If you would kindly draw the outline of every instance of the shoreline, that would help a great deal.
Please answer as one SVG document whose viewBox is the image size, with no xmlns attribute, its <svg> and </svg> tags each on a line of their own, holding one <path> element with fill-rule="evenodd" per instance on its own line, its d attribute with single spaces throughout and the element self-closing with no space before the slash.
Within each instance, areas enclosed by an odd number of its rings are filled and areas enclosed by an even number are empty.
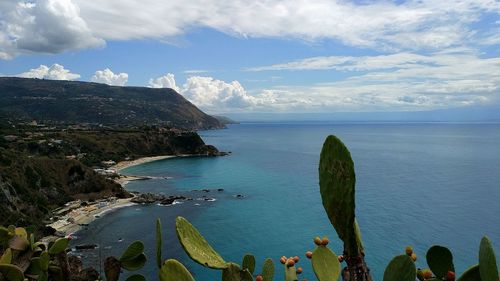
<svg viewBox="0 0 500 281">
<path fill-rule="evenodd" d="M 99 206 L 99 203 L 87 206 L 82 206 L 73 209 L 66 215 L 52 223 L 47 225 L 54 228 L 59 235 L 68 236 L 81 230 L 86 226 L 93 222 L 97 219 L 115 210 L 131 206 L 138 205 L 130 201 L 135 197 L 130 197 L 132 198 L 118 199 L 113 202 L 107 202 L 106 206 L 99 208 L 94 206 Z M 134 166 L 151 162 L 178 157 L 175 155 L 160 155 L 162 156 L 143 157 L 132 160 L 121 161 L 109 168 L 116 171 L 116 173 L 119 177 L 113 180 L 123 187 L 131 181 L 151 179 L 150 177 L 142 176 L 125 175 L 118 173 L 123 169 Z"/>
<path fill-rule="evenodd" d="M 121 161 L 114 165 L 110 167 L 110 169 L 114 169 L 117 173 L 122 170 L 130 167 L 138 165 L 161 160 L 179 157 L 175 155 L 160 155 L 162 156 L 157 156 L 143 157 L 132 160 L 127 160 Z"/>
<path fill-rule="evenodd" d="M 121 208 L 133 206 L 137 204 L 130 201 L 135 197 L 130 197 L 132 198 L 118 199 L 114 202 L 110 202 L 105 206 L 99 208 L 95 205 L 99 205 L 100 202 L 92 205 L 85 206 L 81 206 L 72 210 L 63 218 L 59 219 L 51 224 L 47 225 L 53 228 L 58 232 L 59 236 L 68 236 L 73 234 L 79 231 L 97 219 L 108 213 Z"/>
</svg>

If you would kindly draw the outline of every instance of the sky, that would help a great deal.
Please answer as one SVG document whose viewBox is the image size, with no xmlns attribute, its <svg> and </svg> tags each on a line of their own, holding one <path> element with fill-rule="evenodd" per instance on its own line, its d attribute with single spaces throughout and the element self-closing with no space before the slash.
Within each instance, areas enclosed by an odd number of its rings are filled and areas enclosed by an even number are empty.
<svg viewBox="0 0 500 281">
<path fill-rule="evenodd" d="M 193 103 L 209 113 L 313 113 L 422 111 L 485 106 L 500 106 L 500 0 L 341 1 L 331 0 L 171 0 L 167 1 L 147 0 L 0 0 L 0 75 L 49 79 L 89 81 L 121 86 L 167 87 L 176 90 Z"/>
</svg>

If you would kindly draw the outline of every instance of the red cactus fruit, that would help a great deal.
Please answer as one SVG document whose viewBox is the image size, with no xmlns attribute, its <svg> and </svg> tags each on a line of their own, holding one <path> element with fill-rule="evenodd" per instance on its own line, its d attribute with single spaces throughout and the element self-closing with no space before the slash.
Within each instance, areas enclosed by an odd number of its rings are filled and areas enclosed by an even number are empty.
<svg viewBox="0 0 500 281">
<path fill-rule="evenodd" d="M 322 244 L 322 240 L 319 236 L 314 238 L 314 243 L 319 246 L 320 245 Z"/>
<path fill-rule="evenodd" d="M 301 274 L 303 271 L 304 270 L 300 267 L 296 269 L 296 273 L 299 274 Z"/>
<path fill-rule="evenodd" d="M 280 263 L 285 264 L 287 259 L 285 256 L 282 256 L 280 259 Z"/>
<path fill-rule="evenodd" d="M 262 276 L 260 275 L 258 275 L 255 280 L 256 281 L 263 281 L 264 280 Z"/>
<path fill-rule="evenodd" d="M 295 264 L 294 260 L 292 259 L 288 259 L 286 263 L 287 267 L 293 267 Z"/>
<path fill-rule="evenodd" d="M 455 281 L 455 273 L 452 271 L 448 271 L 445 277 L 445 280 L 448 281 Z"/>
<path fill-rule="evenodd" d="M 306 254 L 305 254 L 308 259 L 311 259 L 313 254 L 311 251 L 307 251 Z"/>
<path fill-rule="evenodd" d="M 329 244 L 329 240 L 328 237 L 325 236 L 325 238 L 324 236 L 321 242 L 321 245 L 325 246 Z"/>
</svg>

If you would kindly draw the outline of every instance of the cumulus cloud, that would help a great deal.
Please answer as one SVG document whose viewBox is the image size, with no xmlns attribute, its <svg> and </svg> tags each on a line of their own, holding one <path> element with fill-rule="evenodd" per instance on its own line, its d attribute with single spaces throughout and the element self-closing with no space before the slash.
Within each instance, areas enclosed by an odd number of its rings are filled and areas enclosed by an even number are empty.
<svg viewBox="0 0 500 281">
<path fill-rule="evenodd" d="M 148 85 L 152 88 L 170 88 L 175 90 L 178 92 L 180 91 L 179 87 L 176 86 L 175 78 L 174 74 L 170 73 L 167 73 L 166 75 L 159 77 L 150 79 Z"/>
<path fill-rule="evenodd" d="M 78 6 L 76 6 L 72 0 L 39 0 L 34 2 L 30 1 L 2 1 L 0 4 L 0 59 L 10 59 L 20 54 L 31 53 L 58 53 L 67 50 L 79 49 L 100 46 L 104 44 L 104 40 L 94 36 L 84 20 L 80 16 L 80 11 Z"/>
<path fill-rule="evenodd" d="M 105 69 L 94 72 L 96 73 L 92 76 L 91 80 L 92 82 L 108 84 L 108 85 L 119 86 L 123 86 L 127 83 L 128 79 L 128 74 L 126 73 L 118 73 L 116 74 L 113 72 L 108 68 Z"/>
<path fill-rule="evenodd" d="M 293 38 L 306 41 L 332 39 L 346 45 L 388 51 L 436 49 L 465 45 L 479 45 L 484 41 L 498 45 L 497 38 L 484 33 L 484 25 L 475 23 L 483 21 L 495 24 L 495 18 L 490 16 L 500 14 L 500 2 L 495 0 L 445 0 L 367 1 L 360 2 L 319 0 L 313 2 L 305 0 L 244 0 L 222 1 L 213 0 L 171 1 L 143 0 L 103 0 L 99 1 L 77 0 L 45 0 L 31 1 L 12 0 L 0 2 L 0 58 L 7 59 L 23 53 L 57 53 L 62 51 L 101 46 L 107 40 L 157 39 L 164 42 L 173 37 L 185 34 L 194 28 L 210 28 L 233 36 L 263 38 Z"/>
<path fill-rule="evenodd" d="M 71 73 L 70 70 L 65 69 L 64 66 L 58 64 L 54 64 L 49 67 L 45 65 L 41 65 L 37 68 L 31 69 L 28 71 L 14 76 L 28 78 L 48 79 L 55 80 L 73 80 L 78 79 L 81 77 L 79 74 Z"/>
<path fill-rule="evenodd" d="M 209 77 L 189 77 L 180 92 L 195 104 L 206 110 L 213 112 L 230 111 L 257 111 L 318 112 L 347 111 L 428 110 L 491 103 L 500 98 L 500 58 L 483 58 L 473 50 L 465 48 L 455 48 L 424 55 L 405 52 L 386 55 L 354 57 L 344 56 L 316 57 L 268 66 L 256 67 L 250 70 L 256 71 L 291 70 L 305 72 L 312 70 L 335 71 L 343 72 L 346 78 L 338 78 L 334 75 L 331 82 L 300 86 L 275 86 L 267 89 L 248 92 L 238 81 L 229 83 Z"/>
</svg>

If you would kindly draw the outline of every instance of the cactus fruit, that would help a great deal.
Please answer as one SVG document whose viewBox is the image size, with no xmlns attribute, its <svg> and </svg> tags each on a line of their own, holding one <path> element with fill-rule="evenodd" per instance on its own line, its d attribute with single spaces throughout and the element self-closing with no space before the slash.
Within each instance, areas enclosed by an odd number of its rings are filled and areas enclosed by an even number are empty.
<svg viewBox="0 0 500 281">
<path fill-rule="evenodd" d="M 313 254 L 311 251 L 307 251 L 305 255 L 308 259 L 311 259 Z"/>
<path fill-rule="evenodd" d="M 452 271 L 448 271 L 445 277 L 445 280 L 448 281 L 455 281 L 455 273 Z"/>
<path fill-rule="evenodd" d="M 258 275 L 255 280 L 256 281 L 264 281 L 264 278 L 260 275 Z"/>
<path fill-rule="evenodd" d="M 338 260 L 340 263 L 344 261 L 344 256 L 343 255 L 339 255 L 338 258 Z"/>
<path fill-rule="evenodd" d="M 407 246 L 405 249 L 406 254 L 409 256 L 411 256 L 413 253 L 413 248 L 411 246 Z"/>
<path fill-rule="evenodd" d="M 176 260 L 172 259 L 170 259 L 166 261 L 165 262 L 162 266 L 159 273 L 159 277 L 160 281 L 194 281 L 194 279 L 188 270 L 181 263 Z"/>
<path fill-rule="evenodd" d="M 448 271 L 455 271 L 453 263 L 453 259 L 452 254 L 449 249 L 445 247 L 434 245 L 427 251 L 426 257 L 427 263 L 429 267 L 436 277 L 440 279 L 444 278 Z"/>
<path fill-rule="evenodd" d="M 492 244 L 489 238 L 485 236 L 482 239 L 480 243 L 479 256 L 479 268 L 481 279 L 483 281 L 500 281 L 497 265 L 496 259 Z"/>
<path fill-rule="evenodd" d="M 262 272 L 263 281 L 272 281 L 274 277 L 275 271 L 275 267 L 274 262 L 270 259 L 269 258 L 265 260 L 264 263 L 263 267 Z"/>
<path fill-rule="evenodd" d="M 296 270 L 297 275 L 298 274 L 301 274 L 303 271 L 302 267 L 298 267 Z"/>
<path fill-rule="evenodd" d="M 426 269 L 422 271 L 422 275 L 425 281 L 426 280 L 432 278 L 432 271 L 430 269 Z"/>
<path fill-rule="evenodd" d="M 325 236 L 321 241 L 321 245 L 323 246 L 327 246 L 329 244 L 329 240 L 328 237 Z"/>
<path fill-rule="evenodd" d="M 319 237 L 315 237 L 314 239 L 314 243 L 318 246 L 322 244 L 322 239 Z"/>
<path fill-rule="evenodd" d="M 224 269 L 228 268 L 228 264 L 224 260 L 208 243 L 203 236 L 199 233 L 197 229 L 188 222 L 185 218 L 181 217 L 177 217 L 176 222 L 176 229 L 177 235 L 182 246 L 191 259 L 204 266 L 215 269 Z"/>
<path fill-rule="evenodd" d="M 293 267 L 295 265 L 295 261 L 291 258 L 289 258 L 286 263 L 286 266 L 289 267 Z"/>
<path fill-rule="evenodd" d="M 293 259 L 295 263 L 298 263 L 300 260 L 301 259 L 297 256 L 294 256 Z"/>
<path fill-rule="evenodd" d="M 287 260 L 287 257 L 286 256 L 282 256 L 280 259 L 280 263 L 283 264 L 285 264 Z"/>
<path fill-rule="evenodd" d="M 417 257 L 416 253 L 412 253 L 410 256 L 410 257 L 414 263 L 415 262 L 417 261 Z"/>
<path fill-rule="evenodd" d="M 383 281 L 416 281 L 416 269 L 414 263 L 409 256 L 405 255 L 400 255 L 393 258 L 385 270 L 384 273 Z"/>
<path fill-rule="evenodd" d="M 341 269 L 340 264 L 337 257 L 333 251 L 328 248 L 323 246 L 318 246 L 314 251 L 312 257 L 312 267 L 314 272 L 316 276 L 319 281 L 336 281 L 340 274 Z"/>
</svg>

